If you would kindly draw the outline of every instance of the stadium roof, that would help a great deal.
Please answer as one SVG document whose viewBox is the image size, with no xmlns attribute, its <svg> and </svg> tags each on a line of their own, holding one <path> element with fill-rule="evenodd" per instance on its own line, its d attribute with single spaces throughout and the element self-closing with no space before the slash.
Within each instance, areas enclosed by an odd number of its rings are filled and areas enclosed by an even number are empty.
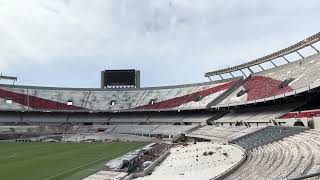
<svg viewBox="0 0 320 180">
<path fill-rule="evenodd" d="M 319 53 L 319 49 L 318 51 L 312 44 L 316 43 L 316 42 L 320 41 L 320 32 L 303 40 L 291 46 L 273 53 L 262 57 L 251 61 L 246 63 L 241 64 L 236 66 L 223 69 L 209 72 L 205 73 L 205 77 L 209 77 L 224 74 L 242 70 L 243 69 L 249 69 L 250 73 L 251 71 L 250 67 L 257 65 L 259 65 L 263 63 L 271 61 L 272 65 L 273 64 L 272 60 L 282 57 L 283 58 L 288 62 L 290 62 L 283 56 L 290 54 L 294 52 L 297 52 L 303 59 L 303 56 L 297 51 L 304 48 L 308 46 L 312 47 L 313 49 Z"/>
</svg>

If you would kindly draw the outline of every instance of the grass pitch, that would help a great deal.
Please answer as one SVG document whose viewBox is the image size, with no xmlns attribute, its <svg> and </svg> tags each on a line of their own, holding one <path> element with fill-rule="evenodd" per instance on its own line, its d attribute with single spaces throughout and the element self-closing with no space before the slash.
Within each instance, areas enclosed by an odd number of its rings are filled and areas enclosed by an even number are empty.
<svg viewBox="0 0 320 180">
<path fill-rule="evenodd" d="M 11 180 L 62 180 L 60 179 L 72 180 L 81 179 L 93 173 L 102 169 L 107 160 L 113 159 L 130 151 L 143 146 L 143 143 L 0 143 L 0 179 Z"/>
</svg>

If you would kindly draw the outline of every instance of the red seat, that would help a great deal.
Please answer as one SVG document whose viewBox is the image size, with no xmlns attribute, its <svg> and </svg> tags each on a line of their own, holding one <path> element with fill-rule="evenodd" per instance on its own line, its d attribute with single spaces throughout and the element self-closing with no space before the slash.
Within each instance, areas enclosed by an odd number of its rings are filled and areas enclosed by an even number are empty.
<svg viewBox="0 0 320 180">
<path fill-rule="evenodd" d="M 271 97 L 289 92 L 294 90 L 289 86 L 282 88 L 277 87 L 282 83 L 282 81 L 276 80 L 268 77 L 258 76 L 253 76 L 243 84 L 244 87 L 247 93 L 247 100 L 250 101 Z"/>
</svg>

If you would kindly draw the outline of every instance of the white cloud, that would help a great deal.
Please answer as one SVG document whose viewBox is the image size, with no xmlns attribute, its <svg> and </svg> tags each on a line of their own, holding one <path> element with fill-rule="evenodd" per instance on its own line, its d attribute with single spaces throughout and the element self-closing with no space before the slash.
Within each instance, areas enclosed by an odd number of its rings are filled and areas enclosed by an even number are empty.
<svg viewBox="0 0 320 180">
<path fill-rule="evenodd" d="M 22 83 L 73 86 L 98 86 L 99 80 L 99 72 L 103 67 L 120 68 L 141 68 L 144 85 L 159 85 L 195 82 L 204 80 L 202 76 L 204 72 L 237 64 L 289 45 L 318 31 L 320 26 L 316 23 L 320 13 L 320 2 L 316 0 L 297 1 L 285 0 L 280 2 L 276 0 L 265 1 L 251 0 L 240 1 L 206 0 L 197 1 L 187 0 L 62 0 L 30 0 L 26 1 L 12 0 L 0 0 L 0 71 L 16 74 L 20 77 Z M 79 77 L 88 78 L 87 82 L 79 79 Z"/>
</svg>

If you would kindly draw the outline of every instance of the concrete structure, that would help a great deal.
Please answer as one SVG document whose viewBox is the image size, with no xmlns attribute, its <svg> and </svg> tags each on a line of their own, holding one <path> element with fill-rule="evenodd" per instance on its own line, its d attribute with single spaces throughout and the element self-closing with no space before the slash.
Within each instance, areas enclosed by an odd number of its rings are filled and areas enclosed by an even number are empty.
<svg viewBox="0 0 320 180">
<path fill-rule="evenodd" d="M 66 88 L 44 87 L 20 86 L 0 85 L 0 111 L 56 111 L 101 112 L 128 111 L 178 110 L 206 109 L 208 104 L 231 87 L 234 86 L 238 79 L 231 79 L 227 80 L 213 82 L 172 86 L 148 88 L 122 89 L 100 89 L 78 88 Z"/>
<path fill-rule="evenodd" d="M 90 175 L 89 177 L 82 179 L 85 180 L 120 180 L 126 177 L 128 173 L 123 172 L 107 171 L 100 171 L 96 173 L 92 175 Z"/>
<path fill-rule="evenodd" d="M 319 172 L 320 168 L 319 164 L 320 164 L 319 152 L 320 143 L 319 139 L 320 131 L 311 130 L 303 133 L 297 134 L 272 143 L 257 147 L 248 152 L 248 157 L 246 162 L 238 169 L 226 179 L 238 180 L 246 178 L 249 179 L 283 179 L 287 177 L 295 177 L 316 172 Z M 317 177 L 312 179 L 318 179 Z"/>
<path fill-rule="evenodd" d="M 234 91 L 227 97 L 212 107 L 222 107 L 235 106 L 245 104 L 251 104 L 259 102 L 264 102 L 282 98 L 296 95 L 319 87 L 320 83 L 320 76 L 318 72 L 320 65 L 320 55 L 319 53 L 306 57 L 304 59 L 263 71 L 253 74 L 249 77 L 245 79 L 244 83 L 239 88 Z"/>
<path fill-rule="evenodd" d="M 263 128 L 258 127 L 248 128 L 244 126 L 231 127 L 215 126 L 204 126 L 202 127 L 197 129 L 185 135 L 188 137 L 202 139 L 208 139 L 212 141 L 219 142 L 223 142 L 227 143 L 238 138 L 242 137 L 259 130 Z"/>
<path fill-rule="evenodd" d="M 170 154 L 152 173 L 152 175 L 143 177 L 138 179 L 150 180 L 177 179 L 185 180 L 202 179 L 210 179 L 220 175 L 220 174 L 233 167 L 245 157 L 243 149 L 230 145 L 224 145 L 219 143 L 209 142 L 199 142 L 196 144 L 190 144 L 186 146 L 181 145 L 171 149 Z"/>
</svg>

